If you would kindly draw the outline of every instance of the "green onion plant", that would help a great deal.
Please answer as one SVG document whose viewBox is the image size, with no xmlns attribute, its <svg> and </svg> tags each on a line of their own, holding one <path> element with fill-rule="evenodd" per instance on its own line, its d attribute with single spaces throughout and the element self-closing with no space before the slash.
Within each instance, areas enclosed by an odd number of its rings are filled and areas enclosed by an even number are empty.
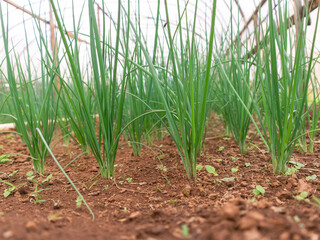
<svg viewBox="0 0 320 240">
<path fill-rule="evenodd" d="M 129 29 L 126 27 L 124 44 L 125 54 L 125 61 L 122 67 L 122 78 L 120 82 L 117 76 L 118 72 L 119 61 L 120 31 L 121 27 L 126 25 L 126 22 L 121 22 L 120 0 L 119 1 L 117 25 L 116 28 L 117 34 L 115 43 L 115 47 L 112 47 L 110 36 L 103 25 L 103 33 L 101 37 L 99 36 L 98 25 L 94 9 L 94 2 L 90 0 L 88 2 L 90 26 L 90 52 L 92 72 L 92 83 L 95 89 L 91 89 L 98 116 L 98 124 L 96 130 L 89 102 L 86 96 L 89 84 L 82 78 L 79 60 L 79 50 L 78 41 L 79 31 L 76 27 L 74 18 L 74 41 L 65 36 L 65 27 L 61 15 L 61 11 L 58 11 L 57 5 L 51 0 L 53 11 L 56 19 L 63 44 L 65 48 L 70 73 L 74 87 L 75 95 L 76 99 L 72 100 L 72 110 L 74 113 L 69 115 L 70 121 L 78 124 L 78 128 L 82 130 L 85 135 L 86 141 L 98 163 L 102 177 L 111 178 L 114 173 L 114 165 L 122 124 L 124 104 L 127 82 L 127 76 L 131 69 L 129 69 Z M 78 119 L 71 119 L 75 114 Z M 130 0 L 127 5 L 130 7 Z M 106 23 L 104 18 L 103 23 Z"/>
<path fill-rule="evenodd" d="M 39 173 L 43 174 L 45 161 L 48 152 L 45 146 L 42 142 L 36 130 L 38 128 L 42 130 L 43 136 L 47 143 L 50 144 L 52 139 L 56 123 L 56 114 L 58 106 L 58 101 L 54 98 L 55 93 L 54 88 L 55 73 L 52 59 L 48 56 L 46 47 L 42 41 L 37 41 L 38 50 L 41 57 L 40 66 L 40 76 L 34 76 L 32 63 L 29 51 L 27 35 L 25 33 L 26 39 L 26 56 L 24 60 L 25 64 L 22 62 L 21 57 L 9 48 L 8 25 L 6 26 L 4 21 L 2 8 L 0 3 L 1 28 L 2 32 L 4 49 L 6 58 L 6 64 L 7 70 L 6 79 L 9 85 L 9 89 L 11 98 L 13 112 L 11 116 L 14 121 L 17 130 L 22 140 L 26 144 L 32 158 L 34 170 Z M 35 28 L 35 34 L 39 33 L 39 38 L 45 38 L 40 31 Z"/>
<path fill-rule="evenodd" d="M 222 39 L 220 49 L 217 49 L 220 59 L 223 63 L 218 69 L 218 78 L 213 84 L 214 106 L 215 110 L 223 119 L 225 125 L 226 133 L 230 132 L 239 147 L 241 153 L 245 153 L 247 148 L 246 145 L 246 140 L 251 120 L 249 116 L 253 114 L 254 104 L 257 100 L 259 89 L 259 82 L 256 78 L 252 79 L 252 71 L 255 64 L 254 60 L 249 60 L 247 56 L 242 59 L 242 54 L 249 48 L 247 43 L 244 47 L 240 40 L 239 31 L 239 24 L 238 26 L 237 33 L 234 39 L 233 34 L 232 6 L 230 9 L 231 13 L 230 15 L 231 29 L 225 34 L 232 36 L 229 38 Z M 225 55 L 226 50 L 224 46 L 225 42 L 227 42 L 228 55 Z M 226 80 L 226 76 L 230 81 Z M 234 89 L 237 94 L 232 90 Z"/>
<path fill-rule="evenodd" d="M 287 164 L 295 148 L 297 137 L 308 112 L 306 108 L 307 102 L 308 87 L 310 86 L 310 81 L 312 69 L 312 61 L 306 62 L 305 47 L 306 49 L 306 37 L 307 25 L 307 21 L 301 21 L 301 33 L 298 34 L 299 38 L 294 49 L 288 39 L 290 39 L 287 23 L 288 11 L 287 3 L 282 7 L 279 2 L 278 12 L 279 28 L 279 33 L 275 23 L 272 5 L 272 1 L 268 0 L 269 14 L 269 38 L 268 44 L 264 48 L 265 56 L 261 56 L 258 52 L 258 65 L 262 65 L 258 72 L 261 80 L 264 117 L 262 128 L 266 138 L 271 156 L 273 167 L 275 173 L 285 173 L 287 169 Z M 315 43 L 315 33 L 314 35 L 310 57 L 312 60 Z M 308 12 L 305 12 L 306 19 L 308 19 Z M 277 59 L 277 52 L 281 56 Z M 305 73 L 304 66 L 308 66 Z M 318 26 L 318 18 L 316 24 Z M 262 116 L 259 114 L 260 120 Z"/>
<path fill-rule="evenodd" d="M 311 78 L 312 94 L 312 101 L 310 109 L 310 113 L 307 116 L 307 121 L 309 129 L 308 128 L 310 143 L 309 141 L 308 152 L 313 154 L 314 150 L 314 146 L 315 138 L 317 134 L 319 131 L 319 121 L 320 117 L 319 100 L 318 101 L 320 92 L 319 83 L 315 73 L 314 72 L 312 80 Z"/>
<path fill-rule="evenodd" d="M 212 61 L 213 41 L 215 20 L 216 8 L 216 1 L 212 1 L 212 18 L 211 23 L 210 38 L 208 46 L 209 51 L 206 61 L 201 60 L 201 56 L 198 52 L 199 48 L 196 37 L 196 26 L 197 6 L 198 2 L 196 0 L 194 18 L 192 22 L 192 29 L 187 29 L 187 35 L 186 39 L 183 38 L 182 29 L 182 18 L 185 11 L 181 14 L 179 9 L 179 1 L 177 1 L 180 19 L 175 32 L 172 32 L 167 1 L 165 1 L 167 36 L 167 40 L 169 51 L 169 57 L 166 72 L 166 78 L 163 80 L 159 78 L 154 64 L 141 38 L 138 39 L 152 75 L 153 84 L 159 95 L 165 110 L 168 124 L 167 129 L 174 141 L 176 145 L 189 178 L 196 179 L 196 169 L 197 157 L 201 150 L 208 111 L 207 107 L 208 91 L 212 74 Z M 136 27 L 131 22 L 131 27 L 137 37 L 139 36 Z M 179 45 L 174 44 L 176 41 L 175 36 L 178 36 Z M 189 24 L 186 17 L 187 26 L 188 28 Z"/>
<path fill-rule="evenodd" d="M 258 133 L 270 152 L 274 172 L 284 174 L 287 170 L 287 165 L 295 148 L 297 141 L 305 132 L 301 133 L 302 125 L 309 111 L 306 107 L 308 91 L 311 75 L 313 63 L 313 57 L 316 33 L 314 33 L 309 61 L 306 61 L 305 51 L 306 45 L 306 35 L 300 33 L 297 41 L 293 43 L 290 33 L 287 19 L 288 15 L 288 8 L 287 3 L 283 4 L 278 3 L 278 7 L 277 11 L 279 24 L 277 28 L 274 18 L 273 11 L 272 0 L 268 0 L 269 16 L 269 25 L 266 33 L 262 41 L 258 43 L 256 60 L 257 72 L 261 87 L 261 100 L 255 102 L 254 107 L 255 113 L 260 123 L 260 129 L 253 116 L 233 86 L 224 68 L 222 70 L 229 85 L 249 115 L 258 132 Z M 301 31 L 306 34 L 307 28 L 307 21 L 301 21 Z M 261 18 L 258 26 L 257 35 L 260 36 L 262 29 Z M 316 28 L 318 25 L 319 9 L 316 22 Z M 308 11 L 303 13 L 308 20 Z M 222 60 L 218 59 L 221 66 Z"/>
</svg>

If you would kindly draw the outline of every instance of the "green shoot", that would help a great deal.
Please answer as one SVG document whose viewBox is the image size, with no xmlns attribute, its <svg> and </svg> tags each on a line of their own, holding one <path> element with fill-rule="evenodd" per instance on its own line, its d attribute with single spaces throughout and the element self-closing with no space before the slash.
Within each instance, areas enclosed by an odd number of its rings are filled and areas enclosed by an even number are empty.
<svg viewBox="0 0 320 240">
<path fill-rule="evenodd" d="M 261 185 L 257 185 L 255 189 L 253 191 L 254 195 L 260 195 L 264 196 L 265 192 L 265 190 Z"/>
</svg>

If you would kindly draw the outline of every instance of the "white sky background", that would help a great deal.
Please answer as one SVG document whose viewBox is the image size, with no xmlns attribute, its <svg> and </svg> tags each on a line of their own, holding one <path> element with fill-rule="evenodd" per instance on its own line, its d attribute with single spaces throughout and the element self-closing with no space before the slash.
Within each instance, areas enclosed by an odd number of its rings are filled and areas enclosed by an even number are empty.
<svg viewBox="0 0 320 240">
<path fill-rule="evenodd" d="M 36 42 L 34 30 L 34 18 L 6 3 L 1 0 L 2 9 L 4 13 L 4 19 L 8 17 L 9 31 L 9 38 L 17 53 L 23 55 L 26 50 L 25 29 L 27 30 L 27 34 L 32 61 L 36 64 L 40 59 Z M 157 5 L 157 0 L 140 0 L 141 17 L 141 28 L 147 39 L 148 46 L 151 52 L 153 48 L 154 22 L 151 17 L 156 17 Z M 215 30 L 216 36 L 219 40 L 224 33 L 230 23 L 230 0 L 217 0 L 217 12 Z M 197 18 L 197 25 L 196 32 L 203 37 L 205 36 L 206 23 L 208 31 L 206 35 L 209 35 L 210 27 L 212 0 L 199 0 Z M 15 3 L 31 11 L 30 3 L 34 13 L 49 21 L 49 0 L 14 0 Z M 74 0 L 74 13 L 77 20 L 78 21 L 82 7 L 85 7 L 82 15 L 80 32 L 84 34 L 89 34 L 89 24 L 87 2 L 86 0 Z M 68 31 L 73 32 L 72 13 L 72 0 L 54 0 L 59 2 L 60 7 L 63 13 L 65 23 Z M 248 20 L 252 13 L 258 5 L 261 0 L 238 0 L 244 13 L 246 20 Z M 173 31 L 178 21 L 178 14 L 176 0 L 168 0 L 171 25 L 171 31 Z M 118 0 L 105 0 L 105 6 L 111 14 L 114 19 L 117 19 Z M 82 42 L 81 47 L 82 53 L 81 58 L 83 66 L 86 66 L 89 59 L 89 46 Z M 232 0 L 233 15 L 232 16 L 234 22 L 240 21 L 239 29 L 243 29 L 244 21 L 238 13 L 238 8 Z M 311 41 L 315 28 L 316 10 L 311 15 L 312 24 L 308 29 L 308 41 Z M 193 20 L 195 0 L 189 0 L 187 11 L 189 22 Z M 131 0 L 131 20 L 136 17 L 138 0 Z M 164 0 L 161 0 L 161 8 L 160 17 L 163 25 L 166 18 L 164 4 Z M 318 26 L 317 32 L 316 53 L 319 54 L 320 44 L 320 27 Z M 0 62 L 4 57 L 3 45 L 2 38 L 2 31 L 0 34 Z M 50 26 L 41 22 L 41 29 L 50 36 Z M 267 3 L 261 11 L 263 19 L 268 12 Z M 185 5 L 185 0 L 179 0 L 181 13 Z M 252 22 L 248 30 L 244 35 L 244 39 L 253 29 Z M 123 5 L 127 6 L 127 0 L 122 0 Z M 97 3 L 102 7 L 102 0 L 98 0 Z M 320 74 L 320 67 L 318 63 L 317 70 Z M 100 19 L 102 22 L 102 13 L 100 10 Z M 106 18 L 107 22 L 109 27 L 110 19 Z M 160 36 L 164 34 L 161 29 Z M 163 50 L 167 53 L 167 47 Z M 87 40 L 85 36 L 80 37 Z M 114 30 L 113 36 L 116 35 Z"/>
</svg>

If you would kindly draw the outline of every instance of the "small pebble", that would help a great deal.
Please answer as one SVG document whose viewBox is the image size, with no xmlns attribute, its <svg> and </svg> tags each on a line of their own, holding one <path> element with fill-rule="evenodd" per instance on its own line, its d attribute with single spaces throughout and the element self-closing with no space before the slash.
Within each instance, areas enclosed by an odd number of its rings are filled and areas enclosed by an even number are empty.
<svg viewBox="0 0 320 240">
<path fill-rule="evenodd" d="M 3 238 L 7 239 L 13 237 L 13 232 L 9 230 L 9 231 L 4 232 L 3 234 Z"/>
<path fill-rule="evenodd" d="M 26 225 L 25 226 L 28 232 L 29 231 L 36 231 L 37 230 L 37 226 L 35 222 L 31 221 L 28 221 Z"/>
<path fill-rule="evenodd" d="M 134 212 L 130 214 L 129 219 L 132 220 L 140 217 L 141 216 L 141 212 Z"/>
<path fill-rule="evenodd" d="M 88 196 L 97 196 L 101 193 L 98 191 L 96 192 L 88 193 Z"/>
</svg>

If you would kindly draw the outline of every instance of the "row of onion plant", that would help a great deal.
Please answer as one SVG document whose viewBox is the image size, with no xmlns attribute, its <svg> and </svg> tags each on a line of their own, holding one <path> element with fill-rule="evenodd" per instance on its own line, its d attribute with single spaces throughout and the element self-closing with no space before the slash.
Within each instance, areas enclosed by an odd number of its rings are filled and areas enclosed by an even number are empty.
<svg viewBox="0 0 320 240">
<path fill-rule="evenodd" d="M 306 38 L 307 26 L 307 21 L 300 20 L 300 32 L 297 34 L 298 38 L 293 41 L 287 40 L 292 38 L 288 30 L 288 8 L 287 4 L 279 8 L 278 15 L 279 27 L 277 27 L 274 18 L 272 8 L 272 1 L 269 0 L 268 4 L 269 8 L 269 29 L 267 43 L 264 47 L 264 53 L 258 52 L 258 64 L 261 68 L 257 69 L 262 85 L 263 114 L 264 120 L 262 120 L 262 114 L 258 114 L 264 135 L 267 142 L 271 156 L 273 167 L 275 173 L 285 173 L 287 170 L 287 163 L 289 162 L 300 134 L 304 135 L 306 133 L 299 130 L 304 128 L 304 120 L 309 112 L 307 102 L 313 63 L 313 54 L 314 50 L 316 33 L 315 32 L 311 48 L 310 59 L 308 60 L 305 53 L 307 46 Z M 308 19 L 308 10 L 302 14 Z M 278 52 L 280 56 L 280 59 L 276 57 Z M 318 26 L 318 17 L 315 25 Z"/>
<path fill-rule="evenodd" d="M 254 124 L 262 140 L 270 152 L 273 168 L 275 173 L 286 173 L 288 161 L 289 162 L 298 140 L 306 134 L 305 125 L 310 108 L 308 104 L 308 90 L 310 86 L 314 87 L 315 82 L 311 86 L 311 74 L 313 70 L 315 61 L 313 57 L 315 42 L 315 32 L 313 39 L 309 58 L 307 58 L 305 53 L 307 45 L 306 41 L 307 21 L 300 21 L 301 28 L 301 32 L 297 34 L 298 38 L 294 39 L 292 31 L 288 31 L 290 22 L 287 21 L 288 15 L 288 8 L 287 3 L 282 5 L 278 4 L 277 15 L 279 24 L 277 27 L 274 18 L 273 5 L 271 0 L 268 1 L 269 15 L 269 25 L 265 32 L 263 32 L 261 18 L 257 27 L 257 36 L 263 35 L 262 41 L 258 41 L 256 56 L 250 60 L 256 65 L 256 81 L 261 85 L 259 94 L 260 98 L 256 98 L 253 90 L 249 91 L 246 85 L 241 87 L 246 89 L 250 94 L 253 105 L 254 114 L 260 123 L 259 127 L 253 116 L 252 110 L 246 103 L 241 95 L 242 89 L 237 89 L 233 83 L 232 77 L 228 73 L 228 69 L 223 65 L 222 60 L 218 58 L 224 78 Z M 311 132 L 316 132 L 317 123 L 313 122 L 312 128 Z M 314 116 L 313 121 L 317 121 L 317 112 L 313 110 Z M 308 12 L 306 11 L 302 14 L 308 19 Z M 318 12 L 316 27 L 318 24 L 319 11 Z M 314 93 L 314 99 L 318 95 Z M 255 85 L 254 81 L 251 85 Z"/>
<path fill-rule="evenodd" d="M 23 63 L 9 46 L 8 31 L 1 13 L 1 23 L 4 47 L 6 53 L 7 73 L 2 75 L 9 85 L 11 107 L 13 111 L 12 117 L 23 140 L 28 146 L 36 171 L 42 173 L 48 149 L 42 144 L 36 129 L 40 129 L 46 143 L 50 144 L 57 121 L 66 142 L 71 138 L 82 147 L 84 152 L 91 152 L 96 159 L 103 177 L 110 178 L 114 175 L 114 165 L 121 134 L 129 139 L 135 155 L 140 155 L 141 147 L 145 143 L 152 145 L 155 130 L 161 138 L 163 127 L 167 130 L 175 143 L 189 178 L 196 179 L 196 169 L 197 159 L 201 151 L 206 132 L 206 122 L 212 106 L 222 119 L 237 143 L 242 153 L 246 152 L 249 126 L 251 121 L 271 155 L 274 172 L 284 173 L 297 143 L 305 144 L 306 134 L 310 136 L 309 152 L 312 148 L 318 127 L 319 111 L 317 107 L 318 90 L 317 83 L 311 78 L 316 60 L 313 55 L 315 46 L 315 34 L 313 40 L 309 59 L 305 53 L 307 22 L 301 20 L 301 33 L 296 40 L 292 31 L 288 31 L 288 4 L 278 4 L 278 27 L 275 23 L 272 0 L 268 0 L 269 16 L 269 26 L 264 30 L 261 18 L 257 24 L 256 35 L 263 37 L 257 41 L 257 51 L 255 56 L 243 54 L 253 47 L 240 42 L 239 25 L 234 29 L 237 34 L 233 37 L 234 27 L 231 19 L 230 31 L 215 49 L 215 33 L 216 0 L 212 0 L 212 11 L 209 35 L 203 43 L 197 32 L 198 0 L 190 24 L 188 16 L 189 1 L 181 8 L 177 0 L 179 20 L 175 29 L 171 21 L 169 6 L 166 0 L 163 5 L 158 0 L 157 13 L 154 19 L 155 28 L 153 49 L 148 49 L 148 44 L 140 27 L 140 1 L 134 23 L 130 14 L 130 0 L 125 7 L 120 0 L 118 2 L 117 19 L 111 19 L 113 29 L 107 28 L 106 14 L 103 14 L 101 33 L 95 13 L 93 0 L 88 0 L 90 34 L 86 35 L 80 33 L 81 14 L 78 21 L 73 17 L 73 39 L 65 34 L 66 28 L 59 5 L 51 0 L 52 7 L 60 35 L 60 40 L 57 48 L 58 58 L 50 58 L 48 41 L 41 31 L 39 21 L 36 21 L 36 34 L 39 34 L 38 49 L 41 56 L 40 69 L 41 75 L 37 78 L 32 75 L 33 66 L 27 46 L 27 57 Z M 89 66 L 86 70 L 81 66 L 79 37 L 89 37 Z M 161 6 L 164 6 L 166 24 L 162 26 L 160 19 Z M 59 66 L 64 60 L 67 64 L 67 71 L 62 73 Z M 309 86 L 312 90 L 313 99 L 310 106 L 308 100 L 308 92 Z M 164 32 L 164 40 L 161 44 L 159 30 Z M 116 33 L 115 39 L 111 33 L 114 29 Z M 164 51 L 168 51 L 168 56 L 164 57 Z M 304 11 L 304 16 L 308 17 L 308 12 Z M 131 39 L 136 40 L 131 44 Z"/>
<path fill-rule="evenodd" d="M 142 146 L 145 144 L 152 146 L 154 139 L 154 132 L 158 130 L 157 127 L 161 127 L 161 118 L 158 113 L 155 115 L 145 115 L 140 118 L 138 117 L 153 109 L 161 109 L 161 106 L 156 106 L 160 104 L 157 98 L 157 94 L 154 89 L 149 74 L 144 69 L 136 68 L 135 72 L 132 72 L 128 78 L 128 83 L 126 107 L 126 113 L 127 122 L 133 119 L 138 119 L 131 123 L 126 132 L 131 146 L 132 146 L 134 155 L 140 155 Z M 141 66 L 146 62 L 140 46 L 137 41 L 134 50 L 134 57 L 133 61 Z M 136 13 L 136 18 L 135 27 L 138 32 L 138 37 L 141 38 L 140 17 L 140 1 L 137 2 L 138 10 Z M 152 61 L 154 65 L 159 58 L 157 58 L 157 48 L 160 47 L 158 36 L 154 40 Z M 155 21 L 155 27 L 156 37 L 159 29 L 160 15 L 160 1 L 158 1 L 157 14 Z"/>
<path fill-rule="evenodd" d="M 227 135 L 231 134 L 238 145 L 241 153 L 245 153 L 247 149 L 246 143 L 249 127 L 251 120 L 249 116 L 253 114 L 254 104 L 257 100 L 259 92 L 259 82 L 256 78 L 252 79 L 252 72 L 255 66 L 255 62 L 252 60 L 250 61 L 246 55 L 243 59 L 242 54 L 252 46 L 245 45 L 241 43 L 239 34 L 236 34 L 233 38 L 234 32 L 232 14 L 230 14 L 230 31 L 225 32 L 225 38 L 221 40 L 220 48 L 216 51 L 222 63 L 219 67 L 217 72 L 218 76 L 217 81 L 214 81 L 212 89 L 215 97 L 213 106 L 216 113 L 218 113 L 223 120 Z M 235 32 L 239 33 L 239 23 Z M 232 13 L 232 6 L 229 11 Z M 229 38 L 226 36 L 232 36 Z"/>
</svg>

